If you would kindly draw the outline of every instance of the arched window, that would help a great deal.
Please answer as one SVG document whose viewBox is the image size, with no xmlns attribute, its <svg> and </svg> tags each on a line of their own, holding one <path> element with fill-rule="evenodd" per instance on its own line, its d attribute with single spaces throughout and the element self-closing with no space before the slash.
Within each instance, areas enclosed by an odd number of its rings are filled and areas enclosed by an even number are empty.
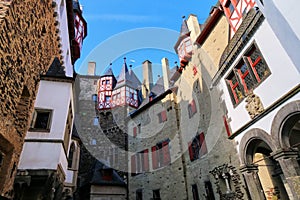
<svg viewBox="0 0 300 200">
<path fill-rule="evenodd" d="M 68 159 L 68 168 L 72 168 L 73 166 L 73 159 L 75 150 L 75 146 L 73 142 L 70 147 Z"/>
</svg>

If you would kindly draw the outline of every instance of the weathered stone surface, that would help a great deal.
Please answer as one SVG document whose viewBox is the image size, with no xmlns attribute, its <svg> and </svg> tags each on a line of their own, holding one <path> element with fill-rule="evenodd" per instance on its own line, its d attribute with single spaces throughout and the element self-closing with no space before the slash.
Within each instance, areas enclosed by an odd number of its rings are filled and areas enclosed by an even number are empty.
<svg viewBox="0 0 300 200">
<path fill-rule="evenodd" d="M 45 73 L 49 67 L 54 57 L 60 57 L 59 52 L 59 45 L 58 36 L 56 30 L 53 4 L 52 0 L 42 0 L 38 1 L 28 0 L 17 0 L 9 1 L 5 0 L 0 2 L 0 103 L 0 150 L 4 155 L 4 160 L 0 170 L 0 195 L 7 197 L 12 197 L 12 186 L 26 131 L 29 124 L 31 111 L 32 111 L 37 91 L 39 78 L 40 74 Z"/>
</svg>

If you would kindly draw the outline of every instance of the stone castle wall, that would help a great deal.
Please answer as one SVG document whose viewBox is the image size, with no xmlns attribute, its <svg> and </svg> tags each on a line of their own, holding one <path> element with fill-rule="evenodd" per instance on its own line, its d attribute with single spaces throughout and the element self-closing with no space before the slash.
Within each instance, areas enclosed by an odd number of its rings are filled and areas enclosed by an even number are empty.
<svg viewBox="0 0 300 200">
<path fill-rule="evenodd" d="M 29 0 L 15 0 L 11 1 L 0 1 L 0 92 L 0 150 L 4 156 L 4 159 L 0 169 L 0 195 L 8 197 L 12 195 L 11 191 L 25 135 L 29 124 L 31 111 L 32 111 L 38 87 L 39 76 L 47 71 L 54 57 L 60 58 L 60 50 L 59 52 L 60 41 L 54 9 L 56 5 L 50 0 L 35 1 Z"/>
</svg>

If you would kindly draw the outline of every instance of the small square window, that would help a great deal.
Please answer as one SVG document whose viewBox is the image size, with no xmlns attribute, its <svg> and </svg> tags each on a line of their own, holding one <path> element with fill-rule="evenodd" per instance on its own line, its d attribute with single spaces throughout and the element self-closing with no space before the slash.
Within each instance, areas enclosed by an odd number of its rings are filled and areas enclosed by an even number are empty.
<svg viewBox="0 0 300 200">
<path fill-rule="evenodd" d="M 93 94 L 92 97 L 93 102 L 97 102 L 97 94 Z"/>
<path fill-rule="evenodd" d="M 93 124 L 94 126 L 98 126 L 99 125 L 99 121 L 98 117 L 94 117 Z"/>
<path fill-rule="evenodd" d="M 52 110 L 40 109 L 35 109 L 32 120 L 30 128 L 33 129 L 40 130 L 44 130 L 49 131 L 50 129 L 52 113 Z"/>
</svg>

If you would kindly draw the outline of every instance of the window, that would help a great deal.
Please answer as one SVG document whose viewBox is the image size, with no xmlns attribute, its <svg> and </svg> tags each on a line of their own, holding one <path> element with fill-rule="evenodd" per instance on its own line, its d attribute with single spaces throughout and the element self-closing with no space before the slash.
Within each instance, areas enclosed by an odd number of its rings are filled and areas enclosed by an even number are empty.
<svg viewBox="0 0 300 200">
<path fill-rule="evenodd" d="M 139 135 L 141 132 L 141 124 L 138 124 L 137 127 L 133 127 L 133 137 L 136 137 L 138 133 Z"/>
<path fill-rule="evenodd" d="M 153 191 L 153 200 L 161 200 L 160 195 L 160 190 L 158 189 L 154 190 Z"/>
<path fill-rule="evenodd" d="M 90 143 L 92 145 L 96 145 L 97 143 L 96 139 L 92 139 Z"/>
<path fill-rule="evenodd" d="M 204 133 L 203 132 L 201 133 L 196 135 L 191 142 L 190 141 L 188 145 L 189 147 L 189 152 L 190 160 L 192 161 L 196 160 L 200 158 L 207 153 L 207 149 L 205 139 Z"/>
<path fill-rule="evenodd" d="M 73 142 L 70 147 L 68 158 L 68 168 L 73 168 L 73 161 L 74 159 L 73 158 L 75 150 L 75 146 Z"/>
<path fill-rule="evenodd" d="M 50 127 L 52 114 L 52 110 L 40 109 L 35 109 L 33 115 L 31 124 L 30 128 L 34 130 L 39 130 L 50 131 Z"/>
<path fill-rule="evenodd" d="M 110 80 L 106 80 L 106 85 L 110 84 Z"/>
<path fill-rule="evenodd" d="M 256 81 L 252 76 L 249 69 L 245 63 L 246 62 L 241 61 L 236 67 L 237 73 L 241 81 L 244 92 L 247 93 L 253 88 L 256 83 Z"/>
<path fill-rule="evenodd" d="M 259 84 L 268 77 L 271 73 L 260 52 L 255 43 L 248 49 L 248 50 L 244 55 L 240 61 L 229 74 L 226 80 L 227 86 L 228 86 L 232 101 L 234 105 L 238 104 L 242 99 L 250 93 Z"/>
<path fill-rule="evenodd" d="M 131 156 L 131 171 L 133 176 L 134 176 L 140 173 L 144 172 L 148 172 L 149 170 L 149 153 L 148 149 L 144 149 L 146 150 L 140 151 L 140 152 L 136 154 Z"/>
<path fill-rule="evenodd" d="M 167 121 L 167 115 L 165 110 L 161 112 L 158 114 L 159 123 L 161 123 Z"/>
<path fill-rule="evenodd" d="M 205 193 L 206 193 L 205 195 L 206 199 L 215 200 L 214 194 L 211 182 L 210 181 L 206 181 L 204 182 L 205 186 Z"/>
<path fill-rule="evenodd" d="M 110 102 L 111 96 L 105 96 L 105 100 L 106 102 Z"/>
<path fill-rule="evenodd" d="M 201 200 L 199 198 L 198 189 L 196 184 L 193 184 L 192 187 L 193 200 Z"/>
<path fill-rule="evenodd" d="M 230 16 L 232 14 L 234 10 L 234 6 L 230 0 L 229 0 L 227 4 L 225 6 L 230 13 Z"/>
<path fill-rule="evenodd" d="M 97 94 L 93 94 L 92 97 L 93 102 L 97 102 Z"/>
<path fill-rule="evenodd" d="M 140 173 L 144 172 L 148 172 L 149 170 L 149 162 L 148 149 L 146 149 L 134 155 L 132 155 L 131 160 L 131 166 L 132 176 L 134 176 Z"/>
<path fill-rule="evenodd" d="M 152 154 L 152 161 L 153 169 L 161 168 L 162 167 L 167 165 L 171 163 L 171 159 L 169 147 L 169 139 L 168 139 L 164 141 L 159 143 L 151 148 Z"/>
<path fill-rule="evenodd" d="M 191 102 L 191 103 L 188 104 L 188 108 L 189 118 L 190 118 L 197 112 L 196 103 L 195 105 L 195 101 L 194 98 Z"/>
<path fill-rule="evenodd" d="M 230 94 L 231 94 L 231 98 L 234 103 L 234 104 L 238 104 L 244 97 L 244 96 L 241 89 L 238 81 L 236 76 L 235 76 L 234 72 L 231 72 L 229 76 L 227 77 L 226 81 L 229 88 Z"/>
<path fill-rule="evenodd" d="M 99 124 L 99 118 L 98 117 L 94 117 L 93 124 L 94 126 L 98 126 Z"/>
<path fill-rule="evenodd" d="M 142 189 L 137 189 L 136 192 L 136 200 L 143 200 L 143 196 Z"/>
</svg>

